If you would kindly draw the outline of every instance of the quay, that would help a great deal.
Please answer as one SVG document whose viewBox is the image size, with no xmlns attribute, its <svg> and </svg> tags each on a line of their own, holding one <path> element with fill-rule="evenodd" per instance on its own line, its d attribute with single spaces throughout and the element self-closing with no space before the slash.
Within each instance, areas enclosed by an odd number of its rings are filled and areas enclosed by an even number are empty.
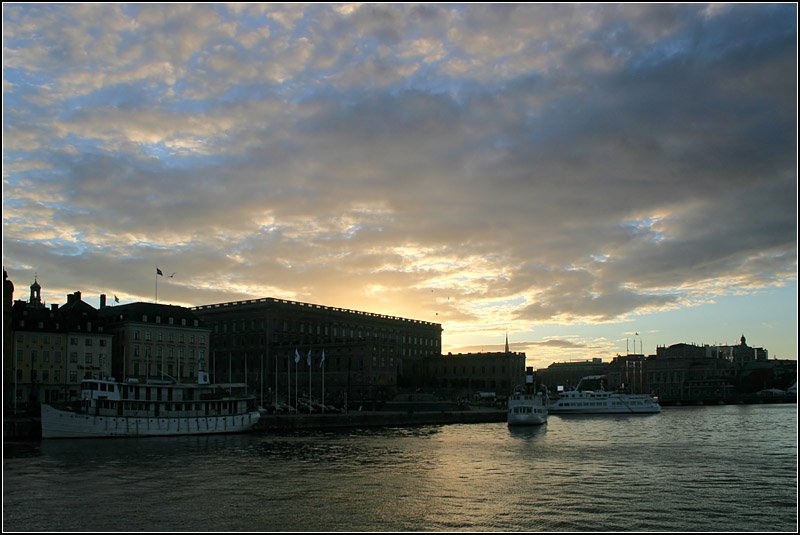
<svg viewBox="0 0 800 535">
<path fill-rule="evenodd" d="M 409 411 L 351 411 L 347 413 L 323 414 L 268 414 L 262 415 L 257 425 L 249 432 L 260 433 L 272 431 L 286 431 L 308 429 L 346 428 L 392 426 L 453 424 L 458 423 L 480 423 L 505 421 L 507 412 L 503 409 L 479 408 L 473 408 L 469 410 Z M 41 422 L 39 417 L 9 416 L 3 419 L 3 440 L 41 440 Z"/>
<path fill-rule="evenodd" d="M 470 410 L 454 411 L 353 411 L 341 414 L 301 414 L 297 415 L 275 414 L 262 416 L 255 428 L 256 432 L 264 430 L 277 431 L 304 429 L 363 427 L 451 424 L 458 423 L 471 423 L 504 422 L 506 418 L 506 409 L 474 408 Z"/>
</svg>

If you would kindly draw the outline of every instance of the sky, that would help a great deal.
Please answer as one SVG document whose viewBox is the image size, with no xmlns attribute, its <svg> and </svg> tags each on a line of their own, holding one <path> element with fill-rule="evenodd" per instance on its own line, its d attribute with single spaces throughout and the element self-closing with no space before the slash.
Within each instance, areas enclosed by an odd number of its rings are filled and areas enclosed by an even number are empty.
<svg viewBox="0 0 800 535">
<path fill-rule="evenodd" d="M 36 277 L 46 303 L 62 303 L 75 290 L 97 308 L 100 293 L 124 303 L 147 300 L 188 306 L 273 297 L 441 323 L 443 352 L 500 351 L 506 340 L 534 366 L 656 350 L 677 343 L 736 344 L 744 333 L 749 346 L 766 348 L 771 358 L 797 358 L 797 4 L 786 4 L 91 4 L 3 3 L 3 265 L 22 300 Z"/>
</svg>

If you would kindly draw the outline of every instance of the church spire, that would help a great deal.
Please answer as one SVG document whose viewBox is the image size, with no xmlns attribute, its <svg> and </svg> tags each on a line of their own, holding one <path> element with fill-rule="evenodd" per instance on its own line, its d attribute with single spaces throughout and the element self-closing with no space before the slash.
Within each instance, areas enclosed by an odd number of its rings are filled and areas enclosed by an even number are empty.
<svg viewBox="0 0 800 535">
<path fill-rule="evenodd" d="M 505 346 L 505 352 L 506 354 L 510 353 L 508 338 L 508 334 L 506 331 Z"/>
</svg>

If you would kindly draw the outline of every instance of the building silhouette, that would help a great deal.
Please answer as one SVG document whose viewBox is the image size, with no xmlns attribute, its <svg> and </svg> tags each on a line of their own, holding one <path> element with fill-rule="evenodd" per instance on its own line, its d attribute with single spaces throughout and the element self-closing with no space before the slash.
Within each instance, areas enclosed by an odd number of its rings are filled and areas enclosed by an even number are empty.
<svg viewBox="0 0 800 535">
<path fill-rule="evenodd" d="M 377 402 L 391 399 L 399 389 L 419 384 L 423 376 L 425 358 L 441 355 L 441 325 L 424 321 L 340 308 L 273 298 L 263 298 L 193 307 L 192 311 L 207 324 L 211 331 L 210 355 L 212 378 L 245 382 L 267 403 L 277 400 L 294 405 L 296 399 L 312 397 L 321 400 L 324 385 L 326 402 L 339 404 Z"/>
</svg>

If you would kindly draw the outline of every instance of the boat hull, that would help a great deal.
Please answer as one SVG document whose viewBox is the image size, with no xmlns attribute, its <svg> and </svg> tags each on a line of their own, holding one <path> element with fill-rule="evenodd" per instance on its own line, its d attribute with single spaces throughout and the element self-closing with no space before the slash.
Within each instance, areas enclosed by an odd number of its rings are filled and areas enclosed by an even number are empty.
<svg viewBox="0 0 800 535">
<path fill-rule="evenodd" d="M 579 396 L 571 396 L 548 405 L 548 411 L 552 414 L 653 414 L 661 412 L 661 406 L 650 397 L 617 395 L 596 395 L 590 394 L 585 397 Z"/>
<path fill-rule="evenodd" d="M 547 423 L 547 414 L 509 414 L 507 422 L 509 426 L 522 426 L 541 425 Z"/>
<path fill-rule="evenodd" d="M 635 414 L 654 414 L 662 412 L 660 407 L 650 408 L 640 408 L 634 409 L 609 407 L 607 408 L 578 408 L 574 409 L 564 408 L 555 408 L 551 406 L 548 410 L 550 414 Z"/>
<path fill-rule="evenodd" d="M 146 417 L 102 416 L 59 409 L 47 404 L 42 404 L 41 420 L 42 430 L 42 438 L 84 438 L 169 436 L 244 432 L 252 429 L 259 422 L 260 414 L 257 410 L 245 414 L 201 417 Z"/>
</svg>

